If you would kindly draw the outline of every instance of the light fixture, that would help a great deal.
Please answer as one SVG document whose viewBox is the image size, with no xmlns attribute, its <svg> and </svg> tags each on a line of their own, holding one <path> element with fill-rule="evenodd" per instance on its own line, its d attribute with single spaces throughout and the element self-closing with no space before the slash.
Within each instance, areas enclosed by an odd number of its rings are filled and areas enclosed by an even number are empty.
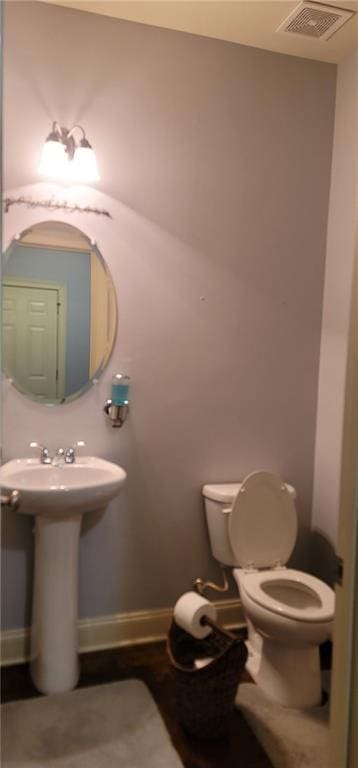
<svg viewBox="0 0 358 768">
<path fill-rule="evenodd" d="M 99 180 L 99 176 L 95 154 L 91 146 L 86 137 L 84 129 L 80 126 L 76 125 L 69 130 L 61 126 L 55 121 L 43 147 L 41 159 L 38 170 L 40 174 L 65 181 L 70 181 L 80 183 L 88 183 Z M 82 133 L 82 138 L 77 142 L 75 141 L 74 134 L 79 129 Z"/>
</svg>

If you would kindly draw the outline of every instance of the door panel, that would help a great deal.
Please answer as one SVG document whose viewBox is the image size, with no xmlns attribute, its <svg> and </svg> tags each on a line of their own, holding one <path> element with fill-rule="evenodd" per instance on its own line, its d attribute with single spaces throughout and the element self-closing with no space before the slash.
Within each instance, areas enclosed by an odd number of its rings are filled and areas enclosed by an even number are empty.
<svg viewBox="0 0 358 768">
<path fill-rule="evenodd" d="M 5 284 L 3 288 L 3 354 L 4 368 L 8 376 L 16 381 L 19 388 L 32 393 L 36 398 L 51 399 L 58 397 L 57 389 L 58 369 L 58 304 L 59 300 L 58 291 L 54 288 L 36 288 L 23 285 L 14 286 Z"/>
<path fill-rule="evenodd" d="M 358 632 L 358 461 L 358 239 L 357 239 L 353 277 L 349 336 L 348 343 L 342 457 L 339 529 L 337 552 L 343 562 L 343 577 L 342 584 L 336 584 L 336 611 L 333 644 L 333 668 L 332 672 L 330 768 L 358 768 L 358 654 L 357 650 Z"/>
</svg>

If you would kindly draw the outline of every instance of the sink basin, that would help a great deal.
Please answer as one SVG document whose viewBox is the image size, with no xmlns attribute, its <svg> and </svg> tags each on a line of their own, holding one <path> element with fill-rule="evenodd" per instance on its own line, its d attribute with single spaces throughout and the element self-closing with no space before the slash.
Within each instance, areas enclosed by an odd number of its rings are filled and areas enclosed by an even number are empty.
<svg viewBox="0 0 358 768">
<path fill-rule="evenodd" d="M 20 495 L 19 512 L 35 515 L 40 514 L 47 517 L 80 514 L 86 512 L 97 511 L 104 508 L 110 500 L 117 496 L 120 488 L 126 477 L 126 472 L 119 466 L 111 462 L 95 457 L 78 457 L 73 464 L 62 464 L 57 466 L 42 464 L 38 458 L 22 458 L 9 461 L 0 468 L 0 484 L 4 492 L 18 491 Z"/>
</svg>

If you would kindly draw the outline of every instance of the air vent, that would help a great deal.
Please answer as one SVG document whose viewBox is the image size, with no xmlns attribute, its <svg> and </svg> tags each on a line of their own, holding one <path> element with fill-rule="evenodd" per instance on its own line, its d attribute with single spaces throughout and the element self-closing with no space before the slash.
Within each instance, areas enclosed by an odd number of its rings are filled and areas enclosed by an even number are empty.
<svg viewBox="0 0 358 768">
<path fill-rule="evenodd" d="M 301 2 L 280 26 L 277 30 L 279 32 L 285 32 L 308 37 L 312 39 L 325 40 L 329 38 L 349 20 L 354 14 L 353 12 L 327 5 L 320 4 L 315 2 Z"/>
</svg>

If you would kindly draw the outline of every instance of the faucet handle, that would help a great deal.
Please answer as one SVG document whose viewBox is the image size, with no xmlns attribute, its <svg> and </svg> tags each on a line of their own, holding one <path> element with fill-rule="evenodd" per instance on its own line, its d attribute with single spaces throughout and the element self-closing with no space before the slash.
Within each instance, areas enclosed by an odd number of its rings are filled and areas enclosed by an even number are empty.
<svg viewBox="0 0 358 768">
<path fill-rule="evenodd" d="M 82 440 L 80 440 L 65 450 L 65 462 L 68 463 L 73 463 L 75 462 L 76 454 L 76 448 L 79 447 L 84 447 L 86 443 Z"/>
<path fill-rule="evenodd" d="M 40 450 L 40 459 L 41 463 L 45 464 L 49 464 L 51 463 L 51 459 L 50 457 L 48 448 L 42 445 L 35 441 L 31 441 L 33 442 L 30 442 L 29 447 L 34 448 L 39 448 Z"/>
</svg>

